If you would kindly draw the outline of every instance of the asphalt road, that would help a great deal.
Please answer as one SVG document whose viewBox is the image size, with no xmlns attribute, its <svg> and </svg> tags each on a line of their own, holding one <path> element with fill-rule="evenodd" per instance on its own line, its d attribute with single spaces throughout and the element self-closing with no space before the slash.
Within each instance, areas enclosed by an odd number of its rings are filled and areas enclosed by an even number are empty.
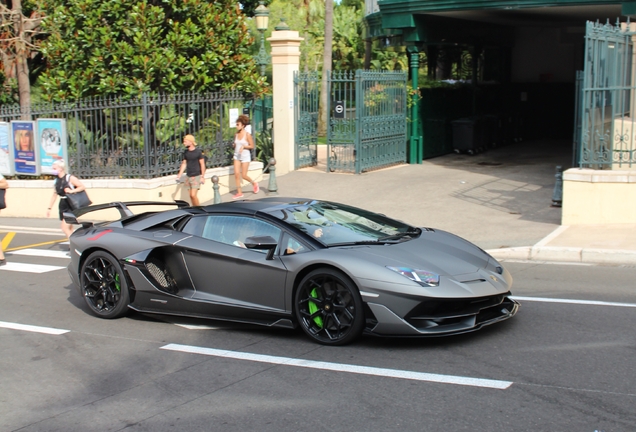
<svg viewBox="0 0 636 432">
<path fill-rule="evenodd" d="M 605 431 L 636 431 L 636 336 L 633 328 L 636 321 L 636 268 L 621 266 L 564 265 L 523 262 L 504 262 L 514 276 L 513 293 L 523 303 L 519 314 L 511 320 L 468 335 L 434 339 L 383 339 L 364 337 L 360 342 L 344 347 L 324 347 L 311 342 L 299 331 L 278 330 L 216 321 L 194 320 L 136 314 L 111 322 L 92 317 L 79 294 L 69 284 L 64 246 L 57 243 L 60 237 L 17 233 L 10 244 L 9 263 L 28 264 L 14 269 L 0 268 L 0 431 L 304 431 Z"/>
</svg>

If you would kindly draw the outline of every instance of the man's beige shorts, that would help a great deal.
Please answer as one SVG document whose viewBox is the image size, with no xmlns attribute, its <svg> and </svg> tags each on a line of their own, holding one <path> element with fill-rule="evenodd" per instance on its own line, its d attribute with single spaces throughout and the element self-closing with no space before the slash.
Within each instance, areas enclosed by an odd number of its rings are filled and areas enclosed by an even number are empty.
<svg viewBox="0 0 636 432">
<path fill-rule="evenodd" d="M 199 176 L 190 177 L 186 177 L 184 184 L 189 188 L 187 189 L 200 189 L 201 181 L 201 175 L 197 175 Z"/>
</svg>

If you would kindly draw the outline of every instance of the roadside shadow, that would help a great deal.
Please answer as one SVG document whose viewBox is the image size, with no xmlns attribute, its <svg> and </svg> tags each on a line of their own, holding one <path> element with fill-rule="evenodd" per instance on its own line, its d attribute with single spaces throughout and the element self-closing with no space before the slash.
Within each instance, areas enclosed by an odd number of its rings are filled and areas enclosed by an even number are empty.
<svg viewBox="0 0 636 432">
<path fill-rule="evenodd" d="M 474 155 L 462 154 L 450 154 L 426 160 L 427 163 L 448 168 L 486 175 L 492 178 L 478 184 L 468 184 L 450 195 L 459 199 L 507 213 L 520 215 L 520 219 L 543 223 L 560 224 L 562 211 L 557 207 L 552 207 L 558 165 L 564 171 L 572 166 L 572 143 L 567 140 L 532 140 L 494 148 Z"/>
</svg>

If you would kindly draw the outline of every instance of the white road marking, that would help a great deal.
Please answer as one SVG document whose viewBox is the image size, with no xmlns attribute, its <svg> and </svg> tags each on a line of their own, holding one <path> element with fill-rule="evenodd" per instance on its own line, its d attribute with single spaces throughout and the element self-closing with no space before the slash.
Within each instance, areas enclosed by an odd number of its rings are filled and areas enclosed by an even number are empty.
<svg viewBox="0 0 636 432">
<path fill-rule="evenodd" d="M 5 232 L 10 232 L 30 234 L 49 235 L 60 237 L 64 235 L 59 228 L 42 228 L 32 227 L 12 226 L 8 226 L 0 225 L 0 231 Z"/>
<path fill-rule="evenodd" d="M 240 352 L 176 344 L 167 344 L 160 349 L 234 359 L 307 368 L 360 374 L 440 383 L 489 388 L 503 390 L 509 388 L 514 382 L 447 375 L 424 373 L 411 371 L 362 366 L 316 361 Z"/>
<path fill-rule="evenodd" d="M 568 299 L 550 298 L 532 297 L 528 297 L 512 296 L 513 300 L 526 301 L 544 302 L 551 303 L 560 303 L 573 304 L 607 306 L 636 308 L 636 304 L 632 303 L 622 303 L 614 302 L 596 301 L 586 300 Z"/>
<path fill-rule="evenodd" d="M 551 233 L 534 245 L 535 248 L 541 247 L 546 245 L 555 238 L 557 237 L 569 228 L 569 226 L 563 225 L 561 225 Z"/>
<path fill-rule="evenodd" d="M 41 249 L 22 249 L 20 250 L 15 250 L 11 252 L 7 252 L 7 255 L 34 256 L 39 257 L 50 257 L 55 258 L 70 259 L 69 251 L 61 251 Z"/>
<path fill-rule="evenodd" d="M 70 332 L 70 330 L 58 329 L 54 328 L 29 325 L 20 324 L 0 321 L 0 328 L 4 328 L 18 330 L 49 334 L 54 335 L 60 335 L 65 333 Z"/>
<path fill-rule="evenodd" d="M 62 266 L 55 266 L 34 264 L 18 263 L 10 261 L 7 261 L 6 265 L 0 267 L 0 271 L 11 271 L 33 273 L 44 273 L 48 272 L 62 269 L 67 268 Z"/>
<path fill-rule="evenodd" d="M 505 259 L 497 259 L 501 262 L 530 264 L 547 265 L 573 266 L 597 266 L 598 264 L 593 263 L 571 262 L 561 261 L 563 262 L 553 261 L 527 260 L 515 259 Z"/>
</svg>

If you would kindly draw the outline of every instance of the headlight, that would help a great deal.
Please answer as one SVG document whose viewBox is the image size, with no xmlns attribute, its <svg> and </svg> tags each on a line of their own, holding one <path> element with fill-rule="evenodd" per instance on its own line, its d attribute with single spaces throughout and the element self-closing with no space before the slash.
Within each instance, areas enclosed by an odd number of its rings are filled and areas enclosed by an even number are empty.
<svg viewBox="0 0 636 432">
<path fill-rule="evenodd" d="M 387 268 L 398 273 L 407 278 L 413 281 L 423 285 L 430 286 L 439 286 L 439 275 L 425 270 L 415 269 L 404 267 L 397 267 L 387 266 Z"/>
</svg>

